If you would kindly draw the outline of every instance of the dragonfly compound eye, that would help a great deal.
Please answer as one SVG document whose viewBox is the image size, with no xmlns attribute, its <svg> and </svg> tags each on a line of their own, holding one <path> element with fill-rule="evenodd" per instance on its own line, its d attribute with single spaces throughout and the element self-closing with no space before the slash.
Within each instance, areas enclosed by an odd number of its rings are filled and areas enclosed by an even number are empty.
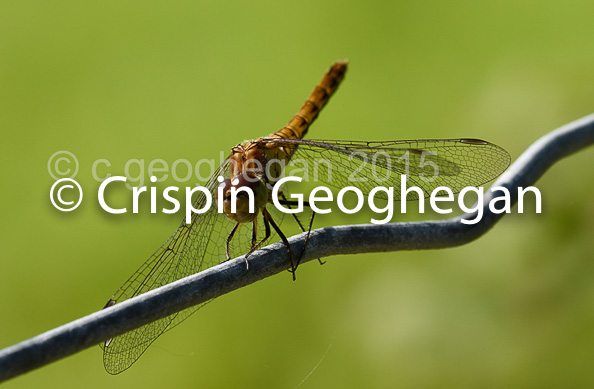
<svg viewBox="0 0 594 389">
<path fill-rule="evenodd" d="M 256 177 L 240 174 L 232 179 L 226 179 L 218 186 L 218 191 L 222 191 L 223 205 L 223 211 L 228 218 L 239 223 L 245 223 L 253 221 L 258 214 L 259 210 L 266 206 L 269 197 L 267 188 L 261 180 Z"/>
</svg>

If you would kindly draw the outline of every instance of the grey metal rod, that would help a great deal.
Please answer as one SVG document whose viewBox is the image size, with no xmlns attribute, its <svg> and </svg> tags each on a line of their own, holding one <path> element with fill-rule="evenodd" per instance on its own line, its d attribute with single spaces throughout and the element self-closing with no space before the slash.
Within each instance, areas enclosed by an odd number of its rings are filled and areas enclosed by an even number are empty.
<svg viewBox="0 0 594 389">
<path fill-rule="evenodd" d="M 0 351 L 0 381 L 6 380 L 98 344 L 105 340 L 181 310 L 204 302 L 283 271 L 290 268 L 290 259 L 284 246 L 278 243 L 256 252 L 249 257 L 249 271 L 242 256 L 118 304 L 110 309 L 99 311 L 4 349 Z M 488 231 L 504 214 L 492 214 L 487 206 L 492 194 L 487 190 L 483 203 L 483 218 L 475 225 L 465 225 L 460 222 L 461 218 L 474 219 L 474 215 L 468 214 L 446 220 L 375 225 L 351 225 L 323 228 L 312 231 L 306 252 L 301 259 L 301 263 L 314 259 L 334 255 L 409 250 L 435 249 L 458 246 L 473 241 Z M 517 200 L 517 188 L 531 186 L 558 160 L 594 143 L 594 113 L 551 132 L 531 145 L 492 186 L 503 186 L 510 190 L 514 205 Z M 300 234 L 289 239 L 293 252 L 299 253 L 303 250 L 306 234 Z"/>
</svg>

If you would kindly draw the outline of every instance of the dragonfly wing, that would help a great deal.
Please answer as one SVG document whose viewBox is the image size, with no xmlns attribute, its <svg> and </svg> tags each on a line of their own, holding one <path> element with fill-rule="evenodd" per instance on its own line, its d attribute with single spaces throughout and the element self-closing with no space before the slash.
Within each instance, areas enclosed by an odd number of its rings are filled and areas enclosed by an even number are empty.
<svg viewBox="0 0 594 389">
<path fill-rule="evenodd" d="M 190 225 L 183 221 L 176 231 L 122 286 L 107 303 L 107 307 L 167 284 L 215 265 L 225 260 L 224 248 L 216 247 L 226 238 L 225 229 L 233 225 L 216 212 L 216 206 L 211 206 L 209 210 L 202 214 L 195 214 Z M 129 368 L 162 333 L 172 328 L 200 308 L 203 304 L 163 318 L 121 335 L 108 340 L 101 345 L 104 352 L 104 366 L 109 373 L 117 374 Z M 218 183 L 216 177 L 226 174 L 230 164 L 226 161 L 210 179 L 206 186 L 214 200 Z M 202 208 L 207 198 L 201 191 L 198 196 L 194 201 L 195 209 Z"/>
<path fill-rule="evenodd" d="M 215 197 L 218 185 L 217 176 L 228 176 L 231 163 L 228 159 L 215 173 L 206 185 L 213 201 L 208 211 L 202 214 L 195 214 L 190 225 L 183 221 L 176 231 L 124 284 L 108 302 L 107 307 L 211 267 L 226 260 L 226 240 L 235 223 L 218 213 Z M 206 302 L 155 321 L 104 342 L 101 346 L 104 352 L 103 357 L 105 369 L 112 374 L 117 374 L 129 368 L 160 335 L 176 326 L 207 303 Z M 240 225 L 229 246 L 231 258 L 248 253 L 251 247 L 252 228 L 250 224 Z M 257 218 L 257 242 L 264 240 L 266 233 L 261 214 Z M 200 194 L 194 201 L 194 208 L 199 209 L 203 207 L 206 200 L 204 194 Z M 277 235 L 273 232 L 265 242 L 275 239 Z"/>
<path fill-rule="evenodd" d="M 400 199 L 401 183 L 401 175 L 407 175 L 407 187 L 416 186 L 422 189 L 424 196 L 428 197 L 435 188 L 442 186 L 449 187 L 455 194 L 467 186 L 479 186 L 498 176 L 509 166 L 510 156 L 504 149 L 488 142 L 474 139 L 412 140 L 373 142 L 282 139 L 270 139 L 265 141 L 278 146 L 297 146 L 290 162 L 299 170 L 306 170 L 311 181 L 325 183 L 338 188 L 353 186 L 358 188 L 366 194 L 379 185 L 394 188 L 395 199 Z M 417 199 L 416 193 L 411 191 L 406 199 Z M 292 168 L 290 165 L 285 172 L 286 176 L 291 175 Z M 378 198 L 384 193 L 379 191 Z"/>
</svg>

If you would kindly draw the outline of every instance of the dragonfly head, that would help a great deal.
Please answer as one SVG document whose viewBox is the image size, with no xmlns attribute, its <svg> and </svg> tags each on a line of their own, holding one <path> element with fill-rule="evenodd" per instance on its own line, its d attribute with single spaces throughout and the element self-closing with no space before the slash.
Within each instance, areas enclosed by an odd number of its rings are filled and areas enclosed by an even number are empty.
<svg viewBox="0 0 594 389">
<path fill-rule="evenodd" d="M 268 201 L 268 191 L 265 184 L 257 177 L 246 174 L 238 174 L 232 179 L 227 178 L 221 182 L 217 189 L 217 200 L 222 198 L 223 204 L 223 210 L 226 216 L 231 220 L 241 223 L 245 223 L 253 221 L 257 216 L 260 210 L 264 208 Z M 254 208 L 252 213 L 249 208 L 250 198 L 253 198 Z M 235 212 L 232 212 L 232 203 L 235 202 Z"/>
</svg>

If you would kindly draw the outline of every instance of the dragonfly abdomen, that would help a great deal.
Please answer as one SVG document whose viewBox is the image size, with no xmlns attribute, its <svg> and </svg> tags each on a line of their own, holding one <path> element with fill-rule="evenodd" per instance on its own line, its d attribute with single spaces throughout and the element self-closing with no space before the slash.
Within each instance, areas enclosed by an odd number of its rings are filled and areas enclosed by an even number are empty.
<svg viewBox="0 0 594 389">
<path fill-rule="evenodd" d="M 270 136 L 274 138 L 283 138 L 302 139 L 307 132 L 309 127 L 317 117 L 319 113 L 326 104 L 332 95 L 336 90 L 343 79 L 347 69 L 348 60 L 337 62 L 333 64 L 309 97 L 304 103 L 296 115 L 291 119 L 287 125 L 280 130 Z"/>
</svg>

